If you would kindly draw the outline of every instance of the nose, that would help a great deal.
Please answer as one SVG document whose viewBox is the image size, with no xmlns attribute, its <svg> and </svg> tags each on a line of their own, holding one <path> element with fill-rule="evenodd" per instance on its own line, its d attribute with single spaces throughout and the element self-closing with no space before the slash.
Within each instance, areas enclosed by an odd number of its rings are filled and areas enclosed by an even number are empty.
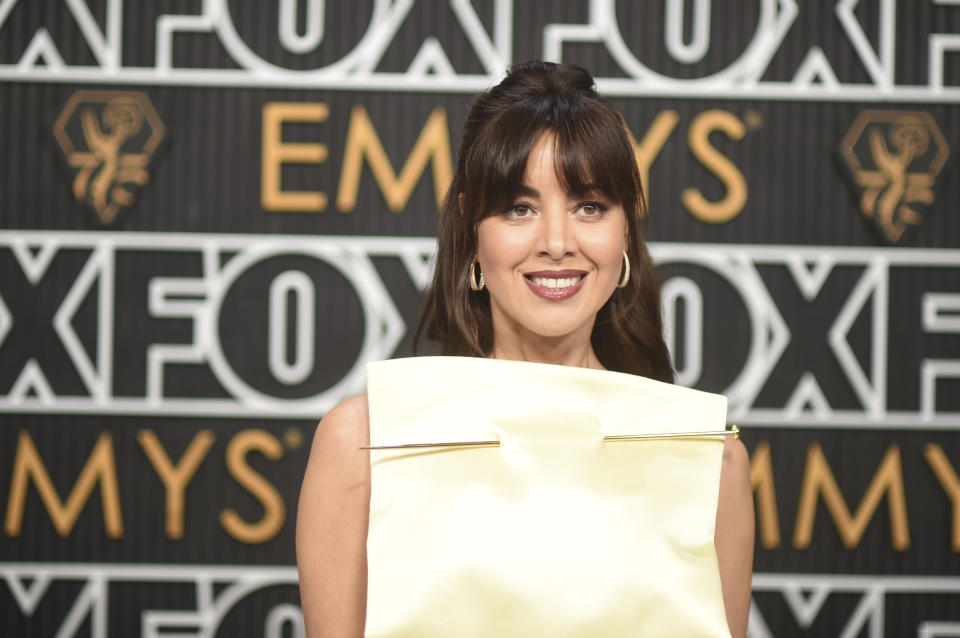
<svg viewBox="0 0 960 638">
<path fill-rule="evenodd" d="M 574 253 L 576 245 L 572 221 L 565 210 L 551 210 L 541 217 L 542 221 L 540 231 L 540 244 L 538 252 L 542 255 L 547 256 L 554 260 L 559 260 Z"/>
</svg>

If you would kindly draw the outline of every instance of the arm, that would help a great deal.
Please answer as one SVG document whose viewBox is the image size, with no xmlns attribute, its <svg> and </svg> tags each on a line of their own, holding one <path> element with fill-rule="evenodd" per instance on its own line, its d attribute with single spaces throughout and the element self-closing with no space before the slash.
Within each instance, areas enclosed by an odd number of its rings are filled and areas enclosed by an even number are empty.
<svg viewBox="0 0 960 638">
<path fill-rule="evenodd" d="M 366 610 L 366 542 L 369 513 L 370 485 L 369 453 L 357 449 L 370 443 L 366 394 L 347 398 L 327 414 L 317 427 L 301 490 L 297 518 L 296 545 L 301 599 L 307 637 L 359 637 L 363 635 Z"/>
<path fill-rule="evenodd" d="M 745 637 L 750 604 L 754 538 L 754 518 L 752 489 L 749 474 L 749 456 L 741 441 L 727 438 L 724 443 L 715 534 L 715 541 L 722 587 L 722 593 L 728 624 L 733 638 Z"/>
</svg>

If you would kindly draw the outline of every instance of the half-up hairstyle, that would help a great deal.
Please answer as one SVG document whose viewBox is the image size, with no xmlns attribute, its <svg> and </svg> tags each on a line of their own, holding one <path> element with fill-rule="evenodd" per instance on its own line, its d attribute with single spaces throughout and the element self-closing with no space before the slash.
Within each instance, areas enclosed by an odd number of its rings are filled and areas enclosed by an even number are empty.
<svg viewBox="0 0 960 638">
<path fill-rule="evenodd" d="M 673 382 L 673 372 L 662 334 L 659 285 L 657 275 L 643 238 L 646 216 L 646 207 L 635 156 L 622 115 L 598 96 L 592 76 L 582 67 L 544 62 L 528 62 L 514 66 L 502 82 L 477 97 L 470 108 L 458 153 L 454 179 L 441 207 L 438 230 L 438 246 L 434 276 L 415 340 L 415 348 L 421 334 L 438 343 L 444 355 L 487 357 L 492 350 L 494 337 L 488 292 L 470 290 L 473 262 L 477 252 L 476 227 L 481 220 L 506 208 L 521 189 L 529 153 L 540 135 L 548 131 L 555 136 L 555 168 L 558 180 L 568 192 L 579 193 L 594 188 L 624 208 L 628 222 L 627 251 L 630 263 L 630 278 L 626 288 L 618 288 L 598 312 L 591 339 L 596 356 L 607 369 Z"/>
</svg>

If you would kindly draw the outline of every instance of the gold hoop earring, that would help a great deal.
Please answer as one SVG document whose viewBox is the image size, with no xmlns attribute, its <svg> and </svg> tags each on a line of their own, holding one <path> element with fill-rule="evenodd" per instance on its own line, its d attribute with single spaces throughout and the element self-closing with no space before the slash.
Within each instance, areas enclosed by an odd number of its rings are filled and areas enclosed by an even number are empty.
<svg viewBox="0 0 960 638">
<path fill-rule="evenodd" d="M 630 276 L 630 264 L 628 256 L 625 250 L 623 252 L 624 270 L 621 278 L 618 284 L 617 283 L 617 288 L 625 288 L 629 282 Z"/>
<path fill-rule="evenodd" d="M 469 277 L 471 290 L 477 292 L 482 291 L 485 287 L 485 282 L 483 274 L 481 269 L 478 280 L 476 274 L 479 265 L 477 259 L 475 258 L 472 263 Z"/>
</svg>

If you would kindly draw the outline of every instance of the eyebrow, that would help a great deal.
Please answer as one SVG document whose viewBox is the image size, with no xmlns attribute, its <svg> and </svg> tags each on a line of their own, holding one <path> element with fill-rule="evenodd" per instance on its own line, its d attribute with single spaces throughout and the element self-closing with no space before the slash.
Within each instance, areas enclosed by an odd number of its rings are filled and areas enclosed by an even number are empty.
<svg viewBox="0 0 960 638">
<path fill-rule="evenodd" d="M 527 185 L 522 185 L 519 190 L 518 194 L 533 197 L 539 198 L 541 195 L 540 191 L 531 187 Z"/>
<path fill-rule="evenodd" d="M 595 193 L 601 193 L 600 189 L 596 183 L 588 183 L 583 185 L 583 188 L 579 191 L 573 194 L 578 196 L 582 196 Z"/>
</svg>

